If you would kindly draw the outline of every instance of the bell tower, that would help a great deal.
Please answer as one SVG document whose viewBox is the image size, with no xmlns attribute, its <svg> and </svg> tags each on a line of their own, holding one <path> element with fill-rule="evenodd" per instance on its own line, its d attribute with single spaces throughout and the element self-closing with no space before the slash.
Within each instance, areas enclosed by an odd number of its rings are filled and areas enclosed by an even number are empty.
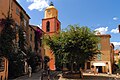
<svg viewBox="0 0 120 80">
<path fill-rule="evenodd" d="M 54 6 L 52 2 L 51 2 L 49 6 L 45 9 L 44 19 L 42 19 L 42 29 L 45 33 L 46 34 L 50 35 L 50 36 L 54 34 L 55 34 L 59 33 L 57 32 L 60 31 L 60 24 L 61 24 L 59 20 L 58 19 L 58 11 Z"/>
<path fill-rule="evenodd" d="M 59 20 L 58 19 L 58 11 L 54 6 L 52 2 L 51 2 L 49 6 L 45 9 L 44 19 L 42 19 L 42 30 L 43 30 L 45 34 L 46 36 L 46 34 L 50 36 L 54 35 L 58 35 L 61 27 L 60 26 L 61 24 Z M 45 55 L 49 57 L 50 59 L 49 64 L 48 62 L 49 67 L 51 70 L 55 70 L 55 56 L 52 50 L 46 45 L 44 45 L 45 53 Z"/>
<path fill-rule="evenodd" d="M 56 8 L 54 6 L 52 2 L 51 2 L 49 6 L 49 7 L 46 8 L 45 13 L 45 17 L 43 18 L 54 18 L 52 17 L 58 18 L 58 12 Z"/>
</svg>

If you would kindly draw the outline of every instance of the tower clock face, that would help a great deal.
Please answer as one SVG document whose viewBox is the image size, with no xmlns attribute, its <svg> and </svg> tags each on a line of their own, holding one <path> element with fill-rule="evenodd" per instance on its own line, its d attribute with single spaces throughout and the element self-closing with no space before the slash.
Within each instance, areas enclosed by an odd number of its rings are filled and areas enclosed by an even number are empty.
<svg viewBox="0 0 120 80">
<path fill-rule="evenodd" d="M 47 12 L 50 12 L 50 10 L 47 10 Z"/>
</svg>

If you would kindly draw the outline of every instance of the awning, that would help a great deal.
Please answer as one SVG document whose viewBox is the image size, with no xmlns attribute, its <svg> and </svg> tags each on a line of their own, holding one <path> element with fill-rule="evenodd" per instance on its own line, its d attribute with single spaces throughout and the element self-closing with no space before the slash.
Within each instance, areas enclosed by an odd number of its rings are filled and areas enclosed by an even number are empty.
<svg viewBox="0 0 120 80">
<path fill-rule="evenodd" d="M 93 63 L 94 66 L 106 66 L 106 64 L 101 62 L 96 62 L 98 63 Z"/>
</svg>

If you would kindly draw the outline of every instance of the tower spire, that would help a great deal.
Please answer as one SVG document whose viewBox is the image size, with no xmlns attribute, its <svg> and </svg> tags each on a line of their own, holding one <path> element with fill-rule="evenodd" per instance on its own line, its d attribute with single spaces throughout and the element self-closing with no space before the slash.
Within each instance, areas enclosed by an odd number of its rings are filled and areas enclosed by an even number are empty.
<svg viewBox="0 0 120 80">
<path fill-rule="evenodd" d="M 54 6 L 53 2 L 51 1 L 49 6 Z"/>
</svg>

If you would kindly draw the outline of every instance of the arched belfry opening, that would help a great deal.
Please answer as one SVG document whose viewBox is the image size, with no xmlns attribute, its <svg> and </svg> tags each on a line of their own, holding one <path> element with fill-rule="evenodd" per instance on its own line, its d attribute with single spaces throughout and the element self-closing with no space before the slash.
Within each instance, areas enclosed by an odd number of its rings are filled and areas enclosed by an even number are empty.
<svg viewBox="0 0 120 80">
<path fill-rule="evenodd" d="M 50 32 L 50 23 L 51 22 L 47 21 L 46 26 L 46 32 Z"/>
</svg>

